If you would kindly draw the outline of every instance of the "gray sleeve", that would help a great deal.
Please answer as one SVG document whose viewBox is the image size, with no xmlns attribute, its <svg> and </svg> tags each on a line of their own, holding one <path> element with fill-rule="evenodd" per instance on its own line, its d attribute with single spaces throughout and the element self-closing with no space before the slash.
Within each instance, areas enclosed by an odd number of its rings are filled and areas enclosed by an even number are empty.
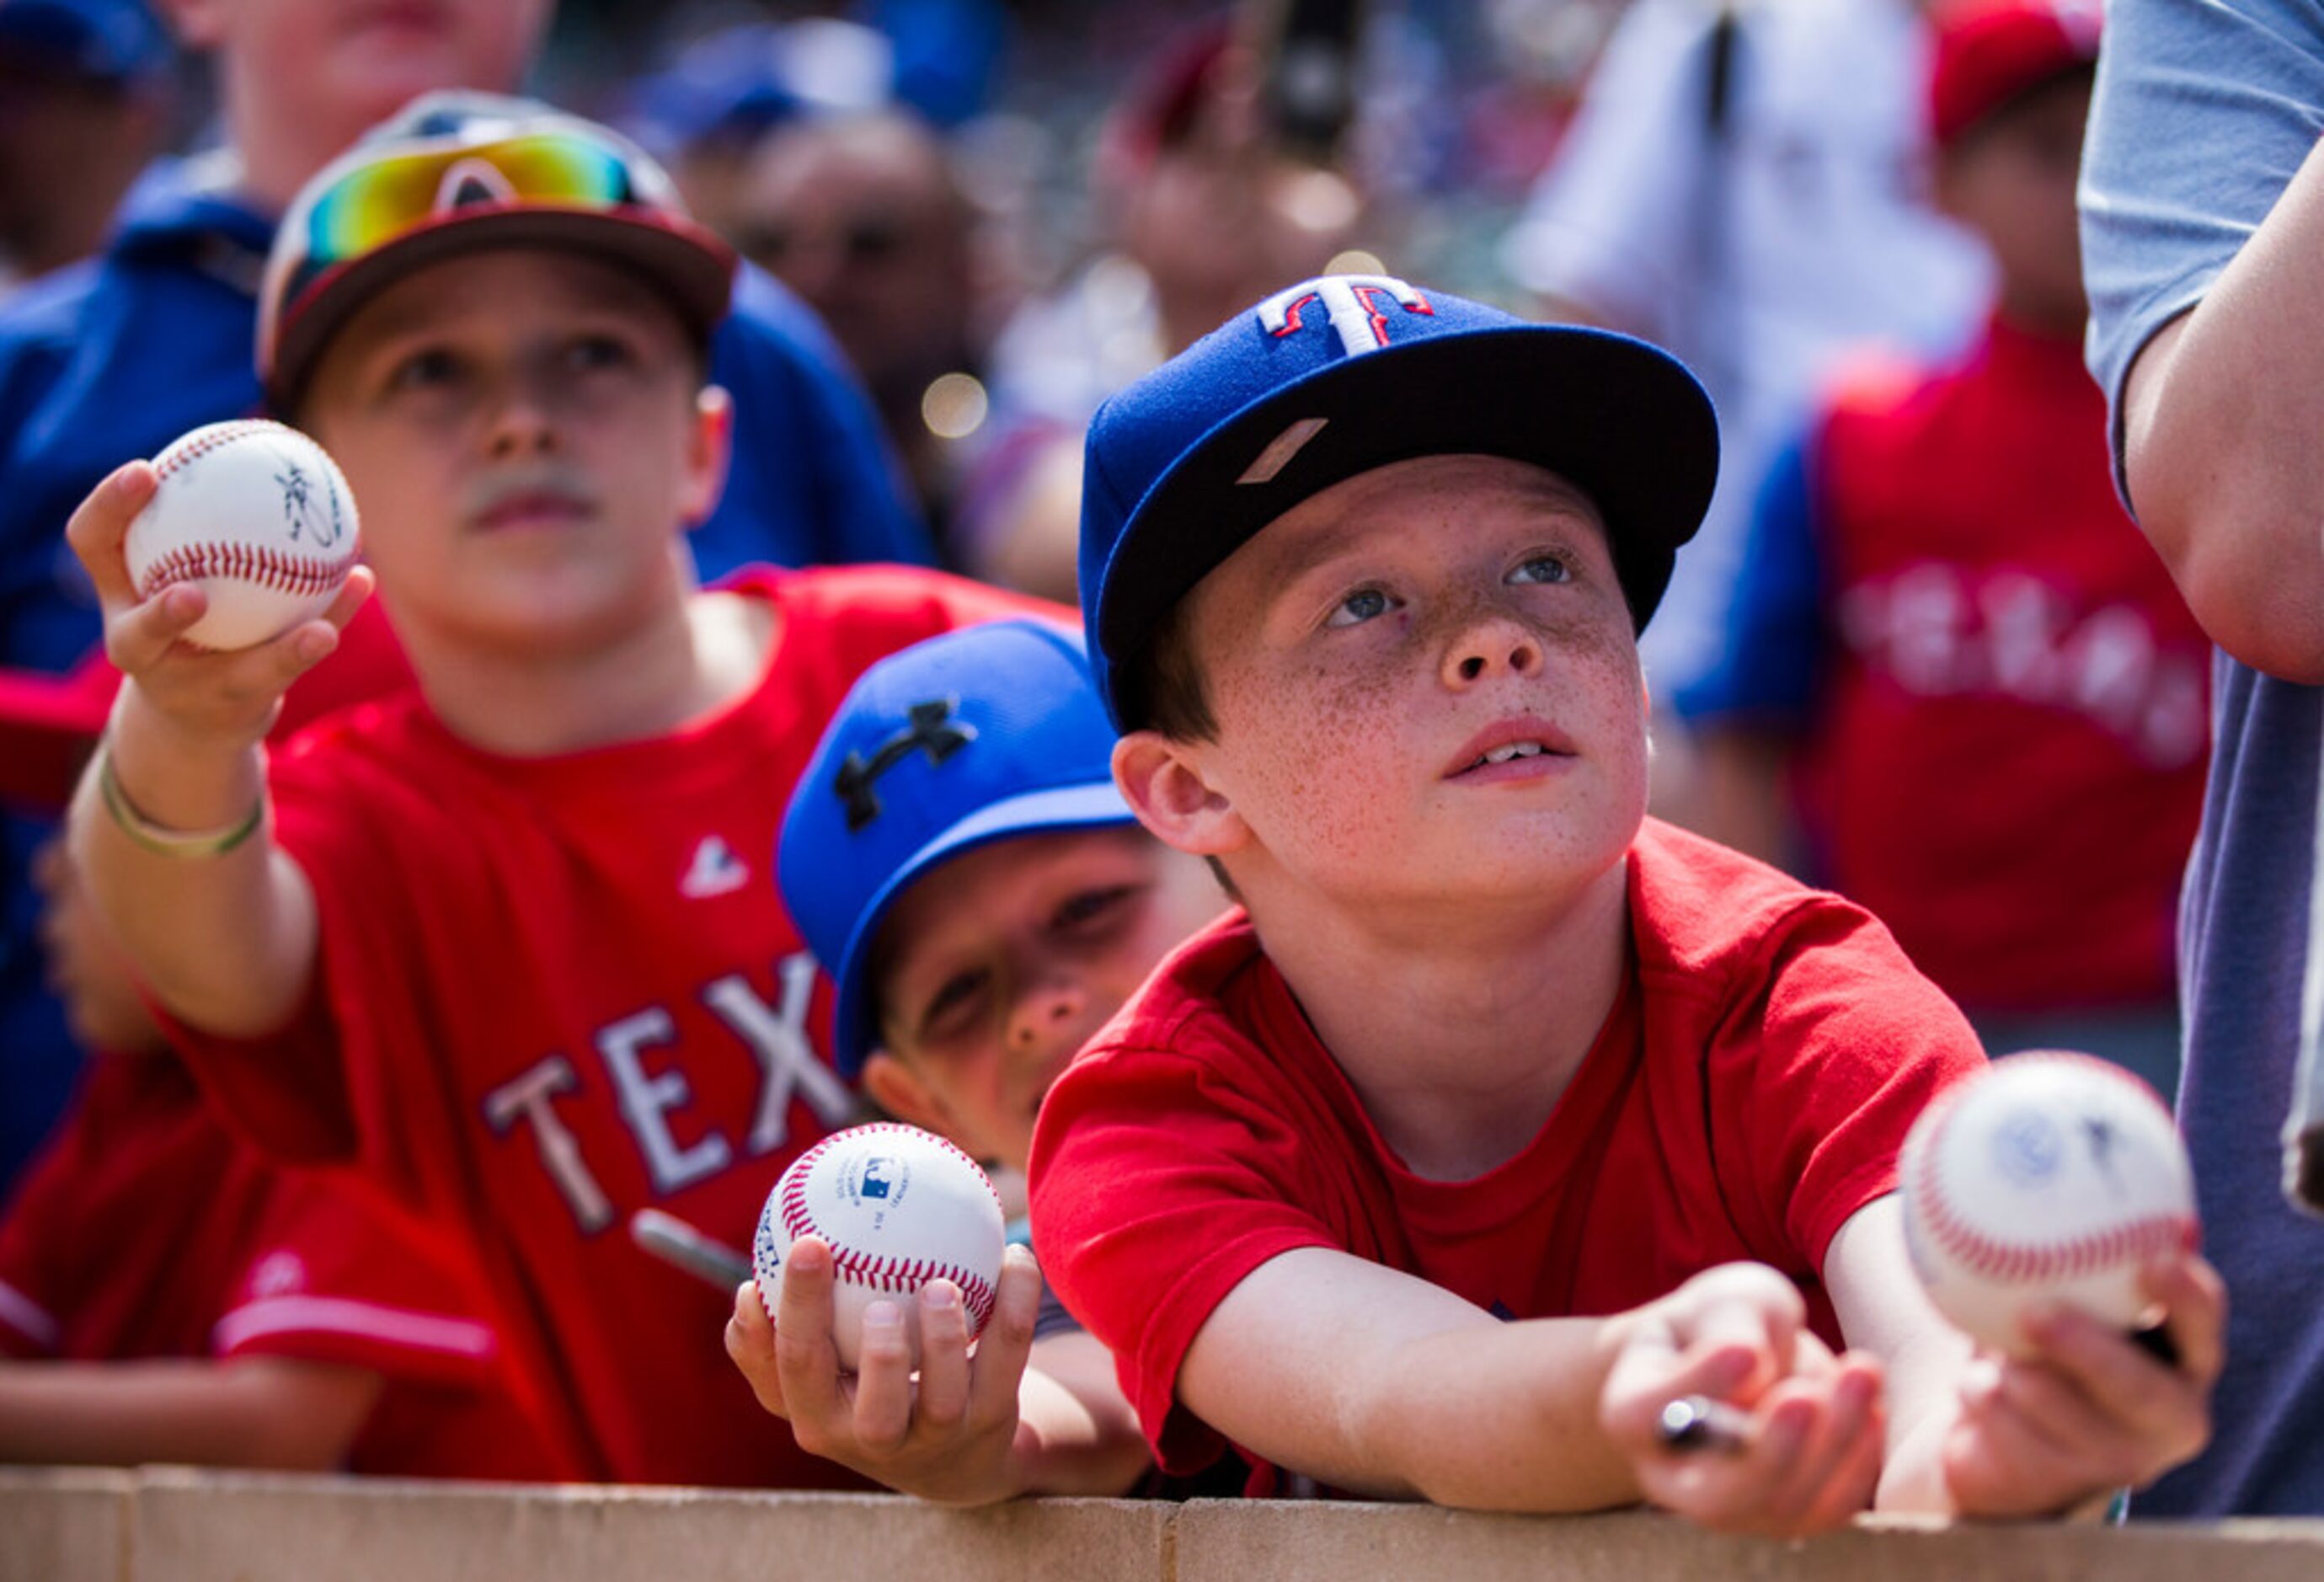
<svg viewBox="0 0 2324 1582">
<path fill-rule="evenodd" d="M 2324 8 L 2315 0 L 2130 0 L 2109 6 L 2079 194 L 2085 273 L 2091 301 L 2088 362 L 2108 399 L 2119 470 L 2119 399 L 2130 364 L 2153 334 L 2198 301 L 2266 215 L 2324 130 Z"/>
</svg>

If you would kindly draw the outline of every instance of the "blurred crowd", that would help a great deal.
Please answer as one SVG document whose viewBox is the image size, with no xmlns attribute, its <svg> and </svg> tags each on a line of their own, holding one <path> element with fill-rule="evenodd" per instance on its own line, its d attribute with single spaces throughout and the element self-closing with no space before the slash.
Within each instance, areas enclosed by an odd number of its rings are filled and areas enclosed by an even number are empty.
<svg viewBox="0 0 2324 1582">
<path fill-rule="evenodd" d="M 2073 186 L 2098 43 L 2039 6 L 2035 37 L 1938 39 L 1916 0 L 1350 0 L 1341 5 L 862 0 L 853 5 L 531 3 L 397 86 L 525 92 L 614 128 L 668 170 L 692 214 L 779 287 L 755 310 L 873 423 L 857 430 L 763 419 L 767 368 L 737 381 L 737 512 L 772 524 L 762 538 L 715 517 L 694 545 L 706 580 L 758 560 L 922 562 L 1035 599 L 1076 601 L 1084 432 L 1101 401 L 1270 292 L 1326 273 L 1424 282 L 1528 316 L 1605 325 L 1668 346 L 1701 376 L 1720 409 L 1722 457 L 1712 511 L 1646 641 L 1657 812 L 1870 905 L 1973 1022 L 1989 1049 L 2093 1049 L 2172 1093 L 2180 1059 L 2172 915 L 2205 776 L 2208 643 L 2114 495 L 2103 397 L 2084 369 Z M 0 791 L 9 801 L 0 985 L 0 1192 L 60 1217 L 92 1173 L 125 1169 L 85 1136 L 24 1195 L 97 1048 L 160 1047 L 161 1036 L 104 954 L 56 831 L 64 797 L 115 698 L 93 594 L 62 544 L 65 516 L 111 467 L 192 425 L 255 409 L 248 318 L 275 214 L 360 128 L 320 125 L 294 85 L 322 0 L 0 0 Z M 267 1448 L 267 1459 L 413 1469 L 360 1388 L 316 1420 L 356 1426 Z M 419 1470 L 572 1471 L 503 1444 L 488 1412 L 407 1441 L 474 1451 Z M 392 1220 L 374 1233 L 409 1252 L 410 1291 L 459 1287 L 425 1236 Z M 0 1256 L 0 1332 L 37 1355 L 48 1331 Z M 225 1171 L 226 1145 L 186 1115 L 171 1110 L 181 1171 Z M 121 1326 L 106 1344 L 201 1352 L 217 1340 Z M 413 0 L 382 25 L 425 32 L 463 0 Z M 113 428 L 131 367 L 158 410 Z M 199 334 L 217 343 L 174 365 L 152 348 Z M 293 690 L 283 734 L 334 701 Z M 237 1300 L 264 1297 L 266 1269 L 236 1265 Z M 122 282 L 180 268 L 176 297 Z M 107 1230 L 133 1235 L 134 1179 Z M 461 1377 L 457 1333 L 430 1384 Z"/>
</svg>

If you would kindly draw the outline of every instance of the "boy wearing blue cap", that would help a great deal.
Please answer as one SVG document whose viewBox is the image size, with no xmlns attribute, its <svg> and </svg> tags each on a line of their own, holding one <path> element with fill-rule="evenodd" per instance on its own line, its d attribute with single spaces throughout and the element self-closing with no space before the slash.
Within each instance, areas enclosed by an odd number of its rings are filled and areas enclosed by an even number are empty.
<svg viewBox="0 0 2324 1582">
<path fill-rule="evenodd" d="M 871 668 L 846 697 L 795 791 L 780 838 L 779 874 L 787 905 L 834 982 L 834 1059 L 890 1113 L 1021 1171 L 1042 1097 L 1067 1063 L 1172 948 L 1219 913 L 1222 900 L 1204 868 L 1139 830 L 1110 776 L 1113 736 L 1076 635 L 1039 621 L 1008 619 L 927 640 Z M 920 1376 L 914 1385 L 894 1304 L 875 1302 L 866 1318 L 860 1374 L 843 1381 L 830 1341 L 829 1253 L 810 1237 L 793 1248 L 775 1325 L 755 1287 L 739 1292 L 727 1347 L 769 1410 L 788 1419 L 803 1446 L 905 1491 L 965 1504 L 1028 1493 L 1110 1494 L 1125 1491 L 1150 1463 L 1110 1355 L 1057 1307 L 1042 1305 L 1032 1258 L 1010 1250 L 993 1318 L 971 1359 L 958 1292 L 937 1281 L 920 1292 Z"/>
<path fill-rule="evenodd" d="M 2176 1369 L 2071 1311 L 2028 1326 L 2036 1361 L 1979 1356 L 1930 1309 L 1909 1268 L 1895 1196 L 1896 1152 L 1927 1099 L 1983 1061 L 1969 1026 L 1861 909 L 1646 818 L 1646 692 L 1635 643 L 1709 497 L 1717 453 L 1710 404 L 1675 361 L 1627 337 L 1543 326 L 1382 276 L 1311 281 L 1263 301 L 1101 408 L 1089 437 L 1080 582 L 1096 680 L 1118 726 L 1115 776 L 1141 822 L 1172 846 L 1218 861 L 1246 905 L 1176 954 L 1053 1087 L 1035 1133 L 1032 1220 L 1053 1284 L 1123 1365 L 1124 1383 L 1166 1472 L 1203 1466 L 1231 1439 L 1255 1459 L 1352 1492 L 1491 1508 L 1582 1510 L 1647 1499 L 1733 1530 L 1793 1533 L 1832 1525 L 1870 1504 L 1996 1514 L 2062 1512 L 2159 1473 L 2201 1445 L 2222 1321 L 2217 1278 L 2191 1254 L 2160 1259 L 2145 1274 L 2183 1361 Z M 1662 1442 L 1663 1407 L 1700 1393 L 1743 1413 L 1732 1448 L 1706 1454 Z"/>
</svg>

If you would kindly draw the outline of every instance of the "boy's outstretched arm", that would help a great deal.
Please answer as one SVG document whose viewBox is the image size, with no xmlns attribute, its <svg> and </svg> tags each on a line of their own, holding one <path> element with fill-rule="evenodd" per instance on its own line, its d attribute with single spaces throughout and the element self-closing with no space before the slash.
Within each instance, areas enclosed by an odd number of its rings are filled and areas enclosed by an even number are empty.
<svg viewBox="0 0 2324 1582">
<path fill-rule="evenodd" d="M 276 1030 L 294 1015 L 316 966 L 318 936 L 314 901 L 302 872 L 272 841 L 264 813 L 264 736 L 289 684 L 335 648 L 338 632 L 370 591 L 370 572 L 359 567 L 327 614 L 252 650 L 214 654 L 177 641 L 207 607 L 199 588 L 178 584 L 144 601 L 135 597 L 123 557 L 125 531 L 157 486 L 151 464 L 134 461 L 115 471 L 80 504 L 66 531 L 103 604 L 106 654 L 125 677 L 105 741 L 77 791 L 69 823 L 69 847 L 102 915 L 142 980 L 170 1011 L 206 1031 L 235 1037 Z"/>
<path fill-rule="evenodd" d="M 1026 1494 L 1114 1495 L 1127 1491 L 1149 1463 L 1133 1413 L 1114 1378 L 1111 1358 L 1093 1338 L 1080 1333 L 1032 1339 L 1042 1290 L 1038 1270 L 1024 1248 L 1007 1249 L 992 1314 L 972 1356 L 960 1293 L 947 1281 L 933 1281 L 917 1296 L 922 1347 L 919 1378 L 913 1381 L 900 1317 L 891 1303 L 874 1303 L 866 1317 L 856 1377 L 842 1376 L 833 1339 L 832 1265 L 820 1238 L 804 1237 L 790 1249 L 776 1325 L 770 1325 L 755 1283 L 742 1285 L 726 1333 L 726 1349 L 766 1410 L 788 1420 L 800 1447 L 903 1492 L 947 1503 L 981 1505 Z"/>
<path fill-rule="evenodd" d="M 1798 1294 L 1771 1271 L 1737 1264 L 1708 1272 L 1657 1301 L 1609 1318 L 1504 1321 L 1419 1279 L 1332 1250 L 1305 1249 L 1278 1255 L 1248 1275 L 1214 1309 L 1189 1348 L 1176 1382 L 1179 1402 L 1216 1429 L 1265 1458 L 1348 1492 L 1480 1509 L 1578 1512 L 1628 1504 L 1646 1497 L 1731 1531 L 1802 1532 L 1841 1520 L 1868 1497 L 1877 1451 L 1876 1392 L 1837 1366 L 1800 1325 Z M 1651 1419 L 1673 1395 L 1725 1394 L 1764 1420 L 1749 1444 L 1698 1470 L 1651 1439 Z"/>
<path fill-rule="evenodd" d="M 1825 1259 L 1825 1280 L 1849 1341 L 1885 1358 L 1890 1381 L 1890 1447 L 1877 1500 L 1881 1508 L 1999 1517 L 2067 1514 L 2095 1508 L 2117 1488 L 2141 1486 L 2197 1454 L 2209 1438 L 2209 1399 L 2223 1359 L 2225 1286 L 2208 1263 L 2193 1254 L 2159 1262 L 2145 1273 L 2147 1293 L 2167 1310 L 2166 1330 L 2180 1356 L 2176 1365 L 2163 1362 L 2131 1338 L 2074 1310 L 2058 1308 L 2028 1326 L 2036 1357 L 2025 1361 L 1981 1351 L 1938 1314 L 1922 1290 L 1904 1248 L 1901 1204 L 1893 1194 L 1859 1209 L 1836 1234 Z"/>
<path fill-rule="evenodd" d="M 377 1401 L 384 1382 L 377 1372 L 352 1365 L 272 1357 L 221 1361 L 162 1359 L 114 1363 L 0 1362 L 0 1462 L 124 1466 L 153 1462 L 314 1471 L 340 1467 Z"/>
</svg>

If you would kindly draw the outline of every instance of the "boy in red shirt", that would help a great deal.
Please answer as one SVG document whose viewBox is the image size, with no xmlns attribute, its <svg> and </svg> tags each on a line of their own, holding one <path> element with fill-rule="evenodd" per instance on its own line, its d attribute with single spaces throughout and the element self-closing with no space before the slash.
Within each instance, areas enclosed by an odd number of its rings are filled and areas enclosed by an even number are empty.
<svg viewBox="0 0 2324 1582">
<path fill-rule="evenodd" d="M 510 1384 L 499 1344 L 459 1252 L 348 1182 L 272 1162 L 227 1131 L 137 997 L 60 849 L 51 847 L 36 862 L 44 954 L 76 1038 L 95 1052 L 67 1112 L 0 1214 L 0 1461 L 130 1465 L 156 1462 L 343 1471 L 387 1476 L 540 1480 L 567 1476 Z"/>
<path fill-rule="evenodd" d="M 728 1302 L 633 1246 L 628 1218 L 649 1205 L 741 1243 L 783 1164 L 857 1106 L 824 1057 L 815 969 L 763 872 L 781 805 L 833 705 L 864 665 L 908 642 L 1016 606 L 957 579 L 896 569 L 756 575 L 699 592 L 681 536 L 715 501 L 724 465 L 725 402 L 701 383 L 708 333 L 725 308 L 733 256 L 682 214 L 659 168 L 604 129 L 516 100 L 426 97 L 308 184 L 281 230 L 263 294 L 259 360 L 271 401 L 334 452 L 360 503 L 368 560 L 328 615 L 245 652 L 202 654 L 176 641 L 204 606 L 192 586 L 136 598 L 121 560 L 122 532 L 155 485 L 145 463 L 117 471 L 84 503 L 69 532 L 106 605 L 108 655 L 125 676 L 106 742 L 75 802 L 70 840 L 95 899 L 215 1102 L 276 1155 L 348 1163 L 410 1211 L 471 1239 L 502 1341 L 559 1451 L 588 1478 L 735 1485 L 831 1485 L 846 1476 L 806 1454 L 736 1386 L 717 1339 Z M 376 575 L 420 690 L 335 717 L 270 758 L 258 744 L 284 685 L 327 652 Z"/>
<path fill-rule="evenodd" d="M 1383 276 L 1305 282 L 1259 304 L 1102 408 L 1089 436 L 1081 584 L 1096 678 L 1119 727 L 1115 778 L 1148 828 L 1221 865 L 1247 907 L 1180 949 L 1050 1090 L 1032 1148 L 1033 1227 L 1053 1284 L 1111 1351 L 1165 1470 L 1201 1466 L 1231 1439 L 1258 1459 L 1348 1491 L 1490 1508 L 1581 1510 L 1647 1499 L 1739 1531 L 1809 1531 L 1879 1505 L 1997 1514 L 2063 1511 L 2152 1476 L 2201 1445 L 2222 1321 L 2217 1279 L 2191 1254 L 2145 1272 L 2185 1362 L 2176 1371 L 2075 1312 L 2043 1314 L 2033 1364 L 1978 1356 L 1932 1312 L 1909 1269 L 1894 1193 L 1895 1152 L 1926 1100 L 1983 1061 L 1969 1027 L 1865 911 L 1646 817 L 1647 700 L 1635 643 L 1710 495 L 1717 442 L 1708 401 L 1678 364 L 1627 337 L 1539 325 Z M 1723 1397 L 1748 1414 L 1740 1446 L 1705 1456 L 1660 1442 L 1661 1408 L 1689 1393 Z"/>
<path fill-rule="evenodd" d="M 2207 755 L 2209 643 L 2117 498 L 2107 458 L 2105 397 L 2082 364 L 2086 308 L 2076 227 L 2075 183 L 2098 43 L 2098 7 L 2069 0 L 1952 0 L 1932 14 L 1936 49 L 1928 97 L 1940 204 L 1987 241 L 2000 284 L 1987 332 L 1960 361 L 1934 369 L 1868 365 L 1843 380 L 1761 490 L 1719 659 L 1674 700 L 1701 736 L 1708 833 L 1823 882 L 1877 912 L 1912 958 L 1969 1013 L 1990 1052 L 2062 1045 L 2109 1056 L 2170 1092 L 2177 1063 L 2173 920 L 2201 803 Z"/>
<path fill-rule="evenodd" d="M 785 897 L 835 985 L 835 1059 L 885 1111 L 1021 1173 L 1041 1099 L 1064 1067 L 1173 948 L 1219 914 L 1223 902 L 1202 867 L 1139 830 L 1111 778 L 1111 732 L 1075 633 L 1047 622 L 1012 619 L 929 639 L 872 667 L 846 698 L 799 784 L 784 823 L 779 866 Z M 1042 1300 L 1032 1259 L 1010 1252 L 992 1316 L 971 1358 L 958 1291 L 935 1281 L 918 1295 L 921 1367 L 913 1381 L 894 1303 L 871 1304 L 856 1378 L 842 1379 L 831 1343 L 830 1254 L 806 1237 L 787 1256 L 778 1336 L 754 1284 L 738 1292 L 727 1347 L 769 1410 L 787 1418 L 803 1444 L 906 1492 L 969 1504 L 1028 1493 L 1120 1494 L 1151 1466 L 1110 1356 L 1056 1303 Z"/>
</svg>

